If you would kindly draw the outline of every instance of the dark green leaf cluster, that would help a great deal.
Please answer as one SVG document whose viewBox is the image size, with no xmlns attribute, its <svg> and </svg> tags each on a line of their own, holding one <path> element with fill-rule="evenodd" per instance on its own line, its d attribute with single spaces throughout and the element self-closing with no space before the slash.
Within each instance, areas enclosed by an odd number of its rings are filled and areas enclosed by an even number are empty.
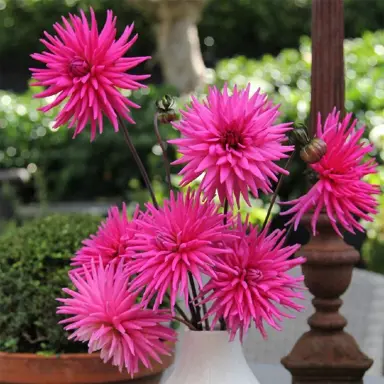
<svg viewBox="0 0 384 384">
<path fill-rule="evenodd" d="M 60 318 L 55 314 L 58 303 L 55 299 L 64 295 L 61 288 L 69 286 L 70 282 L 67 274 L 69 267 L 70 258 L 81 245 L 82 240 L 96 231 L 101 219 L 97 216 L 81 214 L 53 215 L 35 219 L 28 222 L 21 227 L 10 229 L 0 237 L 0 350 L 12 352 L 51 352 L 55 353 L 68 352 L 79 352 L 87 350 L 85 345 L 68 341 L 66 333 L 58 322 Z"/>
</svg>

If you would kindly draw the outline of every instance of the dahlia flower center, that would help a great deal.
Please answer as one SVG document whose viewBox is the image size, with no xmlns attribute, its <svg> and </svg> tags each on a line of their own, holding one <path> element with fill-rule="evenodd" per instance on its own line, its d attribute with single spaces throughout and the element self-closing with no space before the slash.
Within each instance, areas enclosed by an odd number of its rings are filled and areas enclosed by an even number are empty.
<svg viewBox="0 0 384 384">
<path fill-rule="evenodd" d="M 250 269 L 237 267 L 238 276 L 237 277 L 240 281 L 241 282 L 245 282 L 247 283 L 251 281 L 253 282 L 261 280 L 263 278 L 263 274 L 259 269 L 251 268 Z"/>
<path fill-rule="evenodd" d="M 89 66 L 87 62 L 83 59 L 79 57 L 76 57 L 70 62 L 69 67 L 69 73 L 74 77 L 82 77 L 89 73 Z"/>
<path fill-rule="evenodd" d="M 157 247 L 162 250 L 177 251 L 178 247 L 177 243 L 173 237 L 166 233 L 160 232 L 158 232 L 156 236 L 155 241 Z"/>
<path fill-rule="evenodd" d="M 237 130 L 231 129 L 226 129 L 222 134 L 220 139 L 220 143 L 221 143 L 224 149 L 228 149 L 233 148 L 231 149 L 236 149 L 243 144 L 243 140 L 242 136 Z"/>
<path fill-rule="evenodd" d="M 263 277 L 263 272 L 258 269 L 253 269 L 253 268 L 248 270 L 248 274 L 249 278 L 250 278 L 254 281 L 258 281 L 262 279 Z"/>
<path fill-rule="evenodd" d="M 329 181 L 333 181 L 337 182 L 339 179 L 344 173 L 344 172 L 338 170 L 332 167 L 333 168 L 325 169 L 320 169 L 318 172 L 319 176 L 323 179 L 327 179 Z"/>
<path fill-rule="evenodd" d="M 119 243 L 115 250 L 113 252 L 111 256 L 113 258 L 119 257 L 119 256 L 124 254 L 126 250 L 126 247 L 124 242 L 120 242 L 122 243 Z"/>
</svg>

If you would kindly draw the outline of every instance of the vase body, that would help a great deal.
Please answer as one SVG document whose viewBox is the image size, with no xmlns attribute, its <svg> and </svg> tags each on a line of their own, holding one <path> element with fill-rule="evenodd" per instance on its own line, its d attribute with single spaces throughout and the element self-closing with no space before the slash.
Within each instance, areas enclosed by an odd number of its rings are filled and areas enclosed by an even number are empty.
<svg viewBox="0 0 384 384">
<path fill-rule="evenodd" d="M 282 364 L 292 373 L 292 384 L 338 384 L 363 383 L 363 376 L 373 363 L 360 349 L 353 336 L 344 331 L 347 321 L 338 310 L 343 305 L 340 297 L 350 285 L 353 269 L 359 258 L 359 253 L 334 232 L 325 213 L 321 213 L 318 222 L 319 235 L 311 238 L 308 244 L 303 247 L 299 253 L 308 260 L 302 265 L 305 284 L 314 297 L 312 301 L 315 310 L 313 315 L 307 320 L 311 330 L 302 335 L 296 343 L 289 355 L 282 359 Z M 309 227 L 310 217 L 308 216 L 303 218 L 303 223 Z"/>
<path fill-rule="evenodd" d="M 229 336 L 227 332 L 223 331 L 194 331 L 186 330 L 181 341 L 180 350 L 176 356 L 176 360 L 174 369 L 171 375 L 164 383 L 167 384 L 260 384 L 247 364 L 240 341 L 236 338 L 233 342 L 229 342 Z"/>
</svg>

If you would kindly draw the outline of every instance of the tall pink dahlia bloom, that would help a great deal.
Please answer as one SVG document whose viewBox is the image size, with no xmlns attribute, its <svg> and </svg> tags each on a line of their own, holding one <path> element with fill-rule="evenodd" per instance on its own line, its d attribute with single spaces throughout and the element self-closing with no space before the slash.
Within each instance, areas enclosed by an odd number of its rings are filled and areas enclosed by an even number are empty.
<svg viewBox="0 0 384 384">
<path fill-rule="evenodd" d="M 361 218 L 368 221 L 374 220 L 369 214 L 377 213 L 376 207 L 378 203 L 374 196 L 380 192 L 379 186 L 370 184 L 362 179 L 363 177 L 376 172 L 376 163 L 373 158 L 367 161 L 363 158 L 372 150 L 372 145 L 367 145 L 359 142 L 364 132 L 364 127 L 356 129 L 357 119 L 350 124 L 352 114 L 350 113 L 340 121 L 340 113 L 335 110 L 328 117 L 322 126 L 320 113 L 318 117 L 316 136 L 324 140 L 327 145 L 327 152 L 320 161 L 309 166 L 317 173 L 319 179 L 306 194 L 299 198 L 285 203 L 294 205 L 289 209 L 281 214 L 285 215 L 294 214 L 289 223 L 294 223 L 295 231 L 303 215 L 314 208 L 312 215 L 311 223 L 313 234 L 316 234 L 316 224 L 321 211 L 325 210 L 335 231 L 341 236 L 339 225 L 353 234 L 355 229 L 363 232 L 363 228 L 357 220 Z"/>
<path fill-rule="evenodd" d="M 141 305 L 136 303 L 137 295 L 128 292 L 126 275 L 123 271 L 123 262 L 116 266 L 111 264 L 104 268 L 101 263 L 97 268 L 93 262 L 91 272 L 85 269 L 85 278 L 75 273 L 70 276 L 76 290 L 76 292 L 64 287 L 63 291 L 72 297 L 57 300 L 64 304 L 59 307 L 57 313 L 71 316 L 59 322 L 66 325 L 65 330 L 74 331 L 69 338 L 77 341 L 88 342 L 89 353 L 100 351 L 100 355 L 104 362 L 112 360 L 112 364 L 119 367 L 121 372 L 124 366 L 132 375 L 139 370 L 139 361 L 147 367 L 151 367 L 151 358 L 161 363 L 160 355 L 170 355 L 170 347 L 164 342 L 177 340 L 175 331 L 162 324 L 171 320 L 170 314 L 162 310 L 143 309 Z"/>
<path fill-rule="evenodd" d="M 157 209 L 151 204 L 147 204 L 147 213 L 136 220 L 138 228 L 135 239 L 129 242 L 129 247 L 137 252 L 127 267 L 127 272 L 132 275 L 138 274 L 129 287 L 133 290 L 144 290 L 143 301 L 148 303 L 156 294 L 155 309 L 162 303 L 166 291 L 170 288 L 171 296 L 171 308 L 173 309 L 179 293 L 183 294 L 187 302 L 188 298 L 188 274 L 192 275 L 202 288 L 201 272 L 211 276 L 215 275 L 213 269 L 217 253 L 226 253 L 220 247 L 221 242 L 234 236 L 224 230 L 229 226 L 223 224 L 223 215 L 218 213 L 218 206 L 212 202 L 201 203 L 201 193 L 188 190 L 186 194 L 179 193 L 175 196 L 172 192 L 170 199 L 165 201 L 162 208 Z"/>
<path fill-rule="evenodd" d="M 182 111 L 182 120 L 171 124 L 181 132 L 181 138 L 169 141 L 176 144 L 183 157 L 172 164 L 186 164 L 180 173 L 183 175 L 181 186 L 187 185 L 198 177 L 203 174 L 202 188 L 209 199 L 213 198 L 217 192 L 222 203 L 227 199 L 230 205 L 234 204 L 233 197 L 234 195 L 238 204 L 241 194 L 250 206 L 248 189 L 257 197 L 259 189 L 265 193 L 271 193 L 271 180 L 276 181 L 279 173 L 288 173 L 274 162 L 289 156 L 285 153 L 292 151 L 293 147 L 282 145 L 286 138 L 285 133 L 291 129 L 291 123 L 281 124 L 275 124 L 276 120 L 279 115 L 278 108 L 267 101 L 267 96 L 262 94 L 258 91 L 250 96 L 250 85 L 244 90 L 239 90 L 235 87 L 231 96 L 229 93 L 226 84 L 222 93 L 215 87 L 211 87 L 208 92 L 207 100 L 201 103 L 193 96 L 191 105 L 186 111 Z"/>
<path fill-rule="evenodd" d="M 225 319 L 232 341 L 239 330 L 241 341 L 253 322 L 265 338 L 264 321 L 276 330 L 281 330 L 279 323 L 284 317 L 293 318 L 294 316 L 283 311 L 284 308 L 298 310 L 305 308 L 296 303 L 291 299 L 303 299 L 302 293 L 295 291 L 303 288 L 302 281 L 303 277 L 292 277 L 287 272 L 292 268 L 303 263 L 305 259 L 301 257 L 288 260 L 301 246 L 297 245 L 284 247 L 285 238 L 284 231 L 276 230 L 268 235 L 268 226 L 260 233 L 256 227 L 248 226 L 248 222 L 242 225 L 240 216 L 234 232 L 238 237 L 234 240 L 226 241 L 225 245 L 233 252 L 219 255 L 214 266 L 215 275 L 204 287 L 200 294 L 207 296 L 202 302 L 212 302 L 212 306 L 208 312 L 208 316 L 213 316 L 212 329 L 222 315 Z"/>
<path fill-rule="evenodd" d="M 129 107 L 138 108 L 140 107 L 122 95 L 119 89 L 136 90 L 144 86 L 139 81 L 148 78 L 150 75 L 136 75 L 125 73 L 145 61 L 150 57 L 123 57 L 137 40 L 138 34 L 129 40 L 133 30 L 133 24 L 125 29 L 120 38 L 116 41 L 116 18 L 111 11 L 107 11 L 106 23 L 99 34 L 97 23 L 93 9 L 90 8 L 91 20 L 90 26 L 83 11 L 81 11 L 81 17 L 69 14 L 69 20 L 62 18 L 63 26 L 56 22 L 53 26 L 58 36 L 52 36 L 44 31 L 45 39 L 41 40 L 48 50 L 41 54 L 37 53 L 33 54 L 33 58 L 45 64 L 47 68 L 30 68 L 36 81 L 34 85 L 47 87 L 47 89 L 34 97 L 43 98 L 56 95 L 56 99 L 41 109 L 44 113 L 65 101 L 65 104 L 58 115 L 54 127 L 57 128 L 64 124 L 69 123 L 69 128 L 76 126 L 74 136 L 78 135 L 89 122 L 91 127 L 91 139 L 95 139 L 97 127 L 102 134 L 104 115 L 110 120 L 115 130 L 118 131 L 118 114 L 132 123 L 134 123 L 129 114 Z"/>
<path fill-rule="evenodd" d="M 83 269 L 90 268 L 92 263 L 98 264 L 100 261 L 104 266 L 110 263 L 115 263 L 120 261 L 122 256 L 126 261 L 128 256 L 134 254 L 127 247 L 128 241 L 133 238 L 137 227 L 135 221 L 139 212 L 137 208 L 131 221 L 128 220 L 126 206 L 124 203 L 121 215 L 117 206 L 110 208 L 107 219 L 101 223 L 96 234 L 83 241 L 83 246 L 77 252 L 70 265 L 76 268 L 70 272 L 82 272 L 78 269 Z"/>
</svg>

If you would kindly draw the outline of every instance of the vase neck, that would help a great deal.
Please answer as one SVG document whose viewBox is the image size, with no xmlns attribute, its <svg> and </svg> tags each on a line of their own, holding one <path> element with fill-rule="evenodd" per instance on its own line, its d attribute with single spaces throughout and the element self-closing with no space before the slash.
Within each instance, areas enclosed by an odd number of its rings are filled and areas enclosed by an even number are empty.
<svg viewBox="0 0 384 384">
<path fill-rule="evenodd" d="M 185 359 L 192 359 L 196 360 L 196 355 L 199 355 L 198 359 L 203 361 L 206 359 L 218 358 L 224 360 L 228 359 L 229 360 L 233 357 L 243 353 L 241 344 L 238 338 L 231 342 L 229 342 L 229 334 L 225 331 L 194 331 L 186 330 L 183 335 L 181 341 L 181 357 Z"/>
</svg>

